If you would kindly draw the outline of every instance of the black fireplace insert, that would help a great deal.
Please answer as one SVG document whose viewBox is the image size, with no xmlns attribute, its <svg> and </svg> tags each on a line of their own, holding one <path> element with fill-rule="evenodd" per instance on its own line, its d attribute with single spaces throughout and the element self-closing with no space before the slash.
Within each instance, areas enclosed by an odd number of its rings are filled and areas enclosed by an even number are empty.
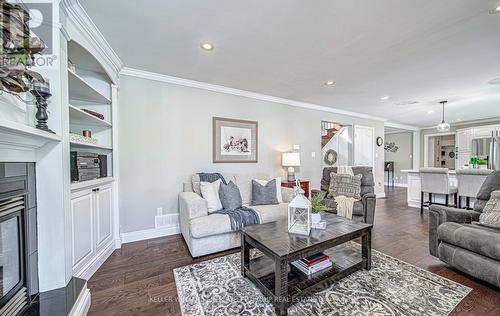
<svg viewBox="0 0 500 316">
<path fill-rule="evenodd" d="M 38 295 L 37 246 L 36 215 L 35 163 L 0 163 L 0 315 L 16 315 L 22 313 Z"/>
</svg>

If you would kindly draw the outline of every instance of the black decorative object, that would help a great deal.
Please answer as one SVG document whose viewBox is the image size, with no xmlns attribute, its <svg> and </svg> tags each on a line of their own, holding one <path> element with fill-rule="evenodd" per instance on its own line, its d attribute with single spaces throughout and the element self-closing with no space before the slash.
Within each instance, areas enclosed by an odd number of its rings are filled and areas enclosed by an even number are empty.
<svg viewBox="0 0 500 316">
<path fill-rule="evenodd" d="M 393 187 L 394 189 L 395 183 L 394 175 L 395 169 L 394 161 L 386 161 L 385 164 L 384 170 L 387 174 L 388 180 L 388 185 Z"/>
<path fill-rule="evenodd" d="M 378 136 L 380 137 L 377 137 L 376 142 L 377 146 L 380 147 L 382 146 L 384 142 L 382 137 Z"/>
<path fill-rule="evenodd" d="M 385 151 L 392 152 L 394 153 L 398 151 L 399 149 L 399 147 L 394 143 L 396 142 L 389 142 L 391 143 L 386 142 L 384 146 Z"/>
<path fill-rule="evenodd" d="M 54 133 L 47 125 L 48 116 L 47 111 L 47 104 L 48 106 L 47 100 L 52 96 L 50 92 L 50 86 L 48 80 L 43 81 L 45 82 L 33 82 L 30 92 L 36 99 L 37 111 L 35 117 L 37 120 L 36 128 L 52 133 Z"/>
</svg>

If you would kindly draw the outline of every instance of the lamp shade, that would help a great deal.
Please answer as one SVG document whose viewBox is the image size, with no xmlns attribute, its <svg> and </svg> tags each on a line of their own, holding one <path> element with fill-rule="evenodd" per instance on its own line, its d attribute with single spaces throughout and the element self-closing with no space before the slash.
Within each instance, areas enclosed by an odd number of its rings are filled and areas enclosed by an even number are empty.
<svg viewBox="0 0 500 316">
<path fill-rule="evenodd" d="M 300 166 L 300 153 L 292 152 L 294 153 L 283 153 L 282 156 L 282 166 L 287 167 L 296 167 Z"/>
</svg>

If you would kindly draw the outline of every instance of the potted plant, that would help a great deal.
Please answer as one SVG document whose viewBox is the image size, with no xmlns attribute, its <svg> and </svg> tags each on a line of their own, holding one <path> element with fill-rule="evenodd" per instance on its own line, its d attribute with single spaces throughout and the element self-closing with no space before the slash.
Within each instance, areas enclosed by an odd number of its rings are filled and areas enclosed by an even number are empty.
<svg viewBox="0 0 500 316">
<path fill-rule="evenodd" d="M 330 208 L 326 207 L 323 203 L 324 197 L 325 199 L 326 192 L 319 192 L 311 197 L 311 221 L 314 225 L 321 222 L 321 214 L 319 213 L 330 210 Z"/>
</svg>

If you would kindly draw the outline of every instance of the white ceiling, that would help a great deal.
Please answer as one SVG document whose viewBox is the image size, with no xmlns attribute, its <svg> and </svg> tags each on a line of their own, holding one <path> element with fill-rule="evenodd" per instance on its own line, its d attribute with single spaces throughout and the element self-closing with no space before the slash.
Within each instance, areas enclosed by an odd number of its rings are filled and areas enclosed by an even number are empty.
<svg viewBox="0 0 500 316">
<path fill-rule="evenodd" d="M 493 15 L 488 12 L 500 4 L 500 0 L 379 0 L 375 1 L 359 0 L 258 0 L 246 1 L 224 0 L 145 0 L 139 1 L 103 0 L 81 0 L 82 5 L 127 67 L 220 85 L 295 100 L 388 118 L 392 122 L 424 127 L 440 123 L 440 99 L 448 99 L 447 116 L 448 121 L 469 121 L 500 116 L 500 85 L 487 85 L 488 80 L 500 77 L 500 14 Z M 199 49 L 201 41 L 215 44 L 215 50 L 208 52 Z M 398 106 L 393 103 L 414 99 L 420 103 L 414 105 Z M 329 79 L 337 82 L 335 86 L 327 87 L 322 84 Z M 380 101 L 381 96 L 390 96 L 388 101 Z"/>
</svg>

